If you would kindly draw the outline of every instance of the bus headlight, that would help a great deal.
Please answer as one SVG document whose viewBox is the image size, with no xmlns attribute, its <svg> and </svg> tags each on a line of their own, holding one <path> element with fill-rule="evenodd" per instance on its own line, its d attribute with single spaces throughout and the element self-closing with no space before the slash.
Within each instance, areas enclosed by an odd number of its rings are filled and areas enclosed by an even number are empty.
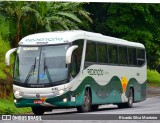
<svg viewBox="0 0 160 123">
<path fill-rule="evenodd" d="M 21 98 L 22 97 L 22 93 L 18 91 L 15 91 L 14 94 L 15 98 Z"/>
<path fill-rule="evenodd" d="M 59 93 L 61 96 L 64 92 L 64 90 L 60 90 Z"/>
<path fill-rule="evenodd" d="M 65 88 L 63 89 L 58 91 L 58 94 L 61 95 L 65 93 L 71 89 L 69 88 Z"/>
</svg>

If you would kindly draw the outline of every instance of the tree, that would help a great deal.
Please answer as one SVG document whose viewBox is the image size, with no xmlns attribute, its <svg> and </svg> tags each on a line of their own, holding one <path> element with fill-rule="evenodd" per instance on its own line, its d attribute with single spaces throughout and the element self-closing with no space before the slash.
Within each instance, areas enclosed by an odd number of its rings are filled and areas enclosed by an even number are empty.
<svg viewBox="0 0 160 123">
<path fill-rule="evenodd" d="M 1 11 L 5 12 L 6 16 L 8 16 L 9 19 L 13 19 L 16 20 L 17 24 L 16 25 L 16 38 L 15 45 L 16 47 L 20 39 L 20 34 L 21 24 L 22 16 L 26 13 L 24 12 L 29 11 L 23 6 L 28 6 L 27 3 L 28 2 L 18 2 L 4 1 L 0 3 L 1 5 Z"/>
<path fill-rule="evenodd" d="M 108 9 L 109 17 L 107 20 L 107 25 L 112 32 L 112 34 L 122 38 L 125 39 L 132 41 L 139 42 L 144 44 L 146 48 L 148 64 L 149 68 L 154 69 L 157 67 L 160 55 L 159 54 L 160 52 L 157 50 L 160 43 L 160 42 L 159 38 L 158 40 L 156 39 L 160 36 L 159 33 L 160 27 L 159 29 L 160 23 L 157 21 L 160 20 L 156 17 L 159 17 L 160 11 L 160 7 L 159 5 L 145 4 L 111 4 Z"/>
<path fill-rule="evenodd" d="M 36 11 L 34 11 L 35 13 L 38 24 L 39 27 L 45 31 L 61 30 L 78 29 L 78 23 L 82 23 L 83 22 L 79 19 L 82 17 L 85 17 L 85 19 L 91 22 L 92 22 L 91 18 L 89 17 L 89 13 L 87 11 L 83 10 L 82 5 L 84 3 L 67 3 L 61 2 L 63 3 L 57 2 L 51 2 L 47 3 L 43 2 L 38 2 L 38 4 L 33 4 L 34 7 Z"/>
<path fill-rule="evenodd" d="M 61 30 L 78 29 L 78 23 L 82 23 L 82 22 L 79 18 L 83 16 L 86 19 L 91 22 L 92 21 L 90 17 L 89 18 L 89 13 L 82 8 L 82 3 L 78 3 L 50 2 L 34 2 L 18 1 L 14 2 L 8 1 L 2 1 L 4 2 L 0 2 L 0 10 L 4 11 L 7 17 L 8 15 L 9 17 L 8 19 L 14 20 L 15 23 L 16 21 L 16 33 L 15 46 L 17 46 L 21 36 L 23 37 L 29 34 L 30 34 L 30 30 L 32 30 L 31 32 L 33 33 L 40 32 L 57 30 Z M 26 27 L 25 23 L 27 23 L 31 26 L 26 29 L 27 28 L 23 28 L 23 26 Z M 25 32 L 25 35 L 22 33 Z M 29 20 L 30 24 L 28 22 Z"/>
<path fill-rule="evenodd" d="M 107 3 L 103 4 L 99 3 L 100 4 L 90 3 L 92 4 L 86 7 L 89 12 L 93 14 L 92 18 L 94 23 L 92 24 L 91 25 L 91 30 L 95 32 L 99 32 L 103 34 L 132 41 L 143 43 L 145 45 L 147 54 L 148 66 L 151 69 L 155 69 L 160 62 L 160 47 L 159 49 L 160 43 L 160 25 L 159 21 L 160 15 L 160 5 L 158 4 L 135 4 L 131 3 L 123 4 Z"/>
</svg>

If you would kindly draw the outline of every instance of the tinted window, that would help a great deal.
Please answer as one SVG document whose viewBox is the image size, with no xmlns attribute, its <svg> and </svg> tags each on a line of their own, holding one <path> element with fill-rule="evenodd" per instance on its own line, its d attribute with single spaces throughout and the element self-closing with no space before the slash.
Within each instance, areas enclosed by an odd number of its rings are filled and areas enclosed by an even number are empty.
<svg viewBox="0 0 160 123">
<path fill-rule="evenodd" d="M 143 49 L 137 49 L 137 58 L 138 66 L 140 66 L 144 64 L 145 62 L 145 50 Z"/>
<path fill-rule="evenodd" d="M 96 43 L 94 42 L 87 42 L 86 53 L 85 61 L 90 62 L 97 62 L 96 53 Z"/>
<path fill-rule="evenodd" d="M 127 47 L 119 47 L 119 64 L 128 64 L 127 50 Z"/>
<path fill-rule="evenodd" d="M 145 50 L 143 49 L 137 49 L 137 57 L 140 59 L 145 59 Z"/>
<path fill-rule="evenodd" d="M 136 56 L 136 48 L 128 48 L 128 55 L 129 61 L 129 65 L 137 65 Z"/>
<path fill-rule="evenodd" d="M 98 62 L 101 63 L 107 63 L 107 45 L 103 44 L 97 44 L 98 60 Z"/>
<path fill-rule="evenodd" d="M 117 59 L 117 46 L 115 45 L 108 45 L 109 59 L 109 63 L 113 63 L 116 64 L 118 60 Z"/>
<path fill-rule="evenodd" d="M 70 72 L 72 77 L 74 77 L 79 73 L 80 69 L 82 55 L 83 49 L 83 45 L 84 41 L 82 40 L 77 40 L 79 41 L 75 41 L 74 40 L 73 45 L 78 45 L 78 48 L 73 51 L 72 60 L 71 68 L 71 72 Z"/>
</svg>

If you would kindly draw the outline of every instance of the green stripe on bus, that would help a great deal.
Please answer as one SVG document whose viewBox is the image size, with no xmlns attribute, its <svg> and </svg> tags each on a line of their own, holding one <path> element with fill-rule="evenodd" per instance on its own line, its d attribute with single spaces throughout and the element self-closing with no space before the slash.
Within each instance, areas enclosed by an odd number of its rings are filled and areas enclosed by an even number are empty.
<svg viewBox="0 0 160 123">
<path fill-rule="evenodd" d="M 85 78 L 84 79 L 78 87 L 73 91 L 72 92 L 70 91 L 60 96 L 55 97 L 46 99 L 46 102 L 53 105 L 54 106 L 59 107 L 63 107 L 78 106 L 83 104 L 83 101 L 84 91 L 86 87 L 90 87 L 91 89 L 92 95 L 92 104 L 99 104 L 114 103 L 118 103 L 122 102 L 122 93 L 126 93 L 125 94 L 127 98 L 130 87 L 133 87 L 134 89 L 134 99 L 136 102 L 144 100 L 146 97 L 146 82 L 142 83 L 144 84 L 139 84 L 137 80 L 135 78 L 131 78 L 128 82 L 127 86 L 126 87 L 126 92 L 123 92 L 122 84 L 120 78 L 114 75 L 107 85 L 100 85 L 90 76 L 89 76 Z M 20 99 L 16 105 L 18 107 L 35 106 L 39 106 L 41 105 L 33 104 L 34 99 Z M 74 97 L 75 97 L 75 101 L 71 101 L 71 96 Z M 67 102 L 63 102 L 64 97 L 65 98 L 67 99 Z"/>
</svg>

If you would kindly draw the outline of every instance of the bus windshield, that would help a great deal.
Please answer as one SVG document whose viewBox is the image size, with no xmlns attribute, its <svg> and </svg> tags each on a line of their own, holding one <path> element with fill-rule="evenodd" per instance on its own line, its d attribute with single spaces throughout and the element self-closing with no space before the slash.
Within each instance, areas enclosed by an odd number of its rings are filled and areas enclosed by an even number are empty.
<svg viewBox="0 0 160 123">
<path fill-rule="evenodd" d="M 25 84 L 51 84 L 53 85 L 58 83 L 59 84 L 63 83 L 67 81 L 68 73 L 68 68 L 67 68 L 65 59 L 66 57 L 66 52 L 69 47 L 69 45 L 57 45 L 56 46 L 52 46 L 32 47 L 25 47 L 20 46 L 17 50 L 17 54 L 15 62 L 14 73 L 14 81 Z"/>
</svg>

